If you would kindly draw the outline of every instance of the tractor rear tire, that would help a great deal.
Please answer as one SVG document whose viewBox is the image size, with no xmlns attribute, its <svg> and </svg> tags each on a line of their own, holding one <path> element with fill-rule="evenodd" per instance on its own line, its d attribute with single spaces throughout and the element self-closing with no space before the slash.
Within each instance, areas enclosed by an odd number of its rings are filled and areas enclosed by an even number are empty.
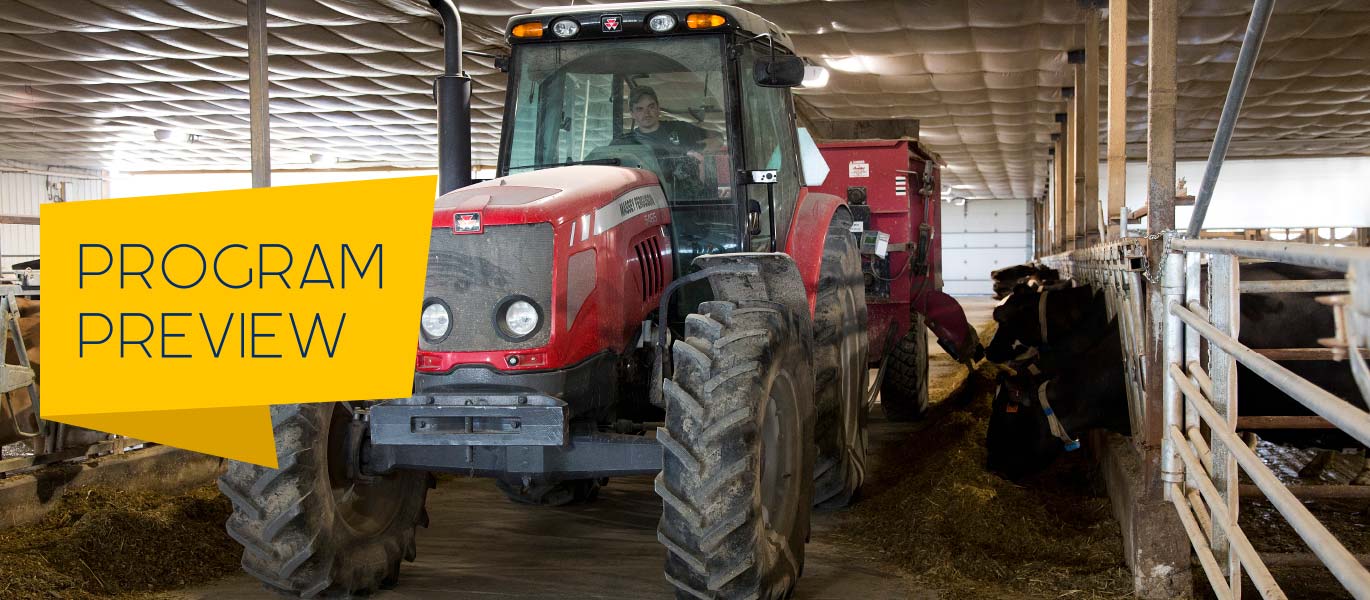
<svg viewBox="0 0 1370 600">
<path fill-rule="evenodd" d="M 579 479 L 554 482 L 541 481 L 534 479 L 525 485 L 521 480 L 500 478 L 495 480 L 496 486 L 511 501 L 519 504 L 554 507 L 590 502 L 597 498 L 601 484 L 598 479 Z"/>
<path fill-rule="evenodd" d="M 928 345 L 922 315 L 915 314 L 908 333 L 899 341 L 891 351 L 880 391 L 881 404 L 886 418 L 891 421 L 901 422 L 918 420 L 924 416 L 929 406 L 928 387 Z"/>
<path fill-rule="evenodd" d="M 802 571 L 812 502 L 813 442 L 813 377 L 808 348 L 806 315 L 799 315 L 780 304 L 762 301 L 736 302 L 713 301 L 700 304 L 700 313 L 687 316 L 684 339 L 673 343 L 674 375 L 663 384 L 667 407 L 666 426 L 656 432 L 664 451 L 663 469 L 656 479 L 656 489 L 664 504 L 657 537 L 668 550 L 664 576 L 676 589 L 677 599 L 777 600 L 790 595 Z"/>
<path fill-rule="evenodd" d="M 304 598 L 329 598 L 368 594 L 397 584 L 401 560 L 415 560 L 415 525 L 428 526 L 424 505 L 428 488 L 435 484 L 430 474 L 418 471 L 399 471 L 380 478 L 350 477 L 346 457 L 352 420 L 350 411 L 339 402 L 274 406 L 270 408 L 280 467 L 273 469 L 234 461 L 219 481 L 219 488 L 233 503 L 234 511 L 226 523 L 227 533 L 244 547 L 242 568 L 276 592 Z"/>
<path fill-rule="evenodd" d="M 814 323 L 814 368 L 816 375 L 815 399 L 817 456 L 814 477 L 814 506 L 821 509 L 839 509 L 850 505 L 855 499 L 864 480 L 867 445 L 867 414 L 865 398 L 869 369 L 867 363 L 867 316 L 861 260 L 854 238 L 850 231 L 850 219 L 840 214 L 829 227 L 820 268 Z"/>
</svg>

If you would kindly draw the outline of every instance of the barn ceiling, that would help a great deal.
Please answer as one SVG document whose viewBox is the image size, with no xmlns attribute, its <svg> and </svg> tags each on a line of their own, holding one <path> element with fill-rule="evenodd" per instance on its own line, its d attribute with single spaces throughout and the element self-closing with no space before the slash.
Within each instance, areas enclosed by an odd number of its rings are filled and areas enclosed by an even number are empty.
<svg viewBox="0 0 1370 600">
<path fill-rule="evenodd" d="M 246 7 L 241 0 L 0 0 L 0 158 L 124 170 L 246 169 L 248 158 Z M 1054 114 L 1065 110 L 1060 88 L 1071 85 L 1065 51 L 1082 46 L 1080 0 L 745 0 L 738 2 L 790 32 L 799 52 L 834 71 L 828 87 L 801 95 L 801 110 L 815 119 L 919 119 L 922 141 L 948 161 L 944 181 L 966 197 L 1034 197 L 1043 189 Z M 425 0 L 269 0 L 272 142 L 275 168 L 306 168 L 336 157 L 339 166 L 434 166 L 435 113 L 429 92 L 442 63 L 440 28 Z M 1237 131 L 1233 156 L 1370 154 L 1370 4 L 1361 0 L 1302 0 L 1278 3 Z M 1212 136 L 1249 13 L 1250 0 L 1181 0 L 1178 135 L 1181 156 L 1203 157 Z M 505 80 L 487 56 L 467 56 L 467 69 L 474 78 L 474 162 L 493 165 Z M 502 30 L 510 16 L 558 3 L 552 0 L 460 0 L 468 50 L 502 54 Z M 1133 0 L 1129 43 L 1129 141 L 1138 156 L 1145 136 L 1145 3 Z"/>
</svg>

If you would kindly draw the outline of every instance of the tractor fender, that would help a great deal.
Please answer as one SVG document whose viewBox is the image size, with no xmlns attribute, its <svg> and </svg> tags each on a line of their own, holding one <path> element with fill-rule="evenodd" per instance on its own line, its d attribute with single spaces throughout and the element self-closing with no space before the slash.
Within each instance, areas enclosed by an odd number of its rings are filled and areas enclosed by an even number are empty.
<svg viewBox="0 0 1370 600">
<path fill-rule="evenodd" d="M 715 298 L 726 299 L 731 302 L 764 301 L 782 304 L 796 315 L 809 315 L 803 321 L 811 326 L 812 319 L 811 302 L 804 297 L 800 272 L 795 261 L 791 256 L 781 253 L 730 253 L 700 256 L 691 261 L 694 267 L 701 270 L 712 267 L 735 266 L 755 266 L 754 270 L 749 269 L 710 275 L 708 280 Z M 805 333 L 805 339 L 811 339 L 811 329 Z"/>
<path fill-rule="evenodd" d="M 786 238 L 785 253 L 792 257 L 802 281 L 811 318 L 814 314 L 820 270 L 826 238 L 830 223 L 840 212 L 850 224 L 851 216 L 844 200 L 832 195 L 801 190 L 796 211 Z"/>
</svg>

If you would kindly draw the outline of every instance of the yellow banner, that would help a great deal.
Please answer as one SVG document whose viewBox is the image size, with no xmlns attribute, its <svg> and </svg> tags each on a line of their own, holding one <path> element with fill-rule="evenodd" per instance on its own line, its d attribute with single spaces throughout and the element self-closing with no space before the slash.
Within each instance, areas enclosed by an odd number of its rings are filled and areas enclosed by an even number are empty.
<svg viewBox="0 0 1370 600">
<path fill-rule="evenodd" d="M 433 176 L 42 205 L 41 214 L 43 275 L 41 417 L 271 467 L 277 465 L 268 405 L 407 397 L 411 390 L 436 180 Z"/>
</svg>

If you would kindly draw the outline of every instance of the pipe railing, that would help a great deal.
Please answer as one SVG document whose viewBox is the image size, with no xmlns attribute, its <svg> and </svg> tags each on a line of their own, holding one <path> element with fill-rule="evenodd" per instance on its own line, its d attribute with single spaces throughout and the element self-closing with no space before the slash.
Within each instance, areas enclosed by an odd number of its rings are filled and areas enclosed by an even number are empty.
<svg viewBox="0 0 1370 600">
<path fill-rule="evenodd" d="M 1236 258 L 1254 258 L 1343 271 L 1370 263 L 1370 249 L 1243 241 L 1189 240 L 1170 237 L 1164 258 L 1162 287 L 1166 297 L 1163 334 L 1165 391 L 1161 475 L 1169 498 L 1217 598 L 1231 598 L 1244 569 L 1262 598 L 1285 598 L 1264 559 L 1238 524 L 1238 499 L 1255 491 L 1263 494 L 1314 553 L 1306 558 L 1324 565 L 1355 598 L 1370 599 L 1370 575 L 1359 557 L 1347 550 L 1301 501 L 1300 488 L 1288 488 L 1237 434 L 1238 416 L 1235 366 L 1238 362 L 1347 434 L 1370 446 L 1370 414 L 1299 376 L 1239 341 L 1235 321 L 1240 313 L 1240 293 L 1293 293 L 1352 291 L 1351 305 L 1356 306 L 1356 285 L 1304 282 L 1288 285 L 1252 285 L 1240 282 Z M 1250 478 L 1250 484 L 1238 484 L 1237 468 Z"/>
<path fill-rule="evenodd" d="M 1226 157 L 1227 151 L 1236 123 L 1270 19 L 1275 0 L 1255 0 L 1233 75 L 1207 161 L 1204 175 L 1188 227 L 1188 236 L 1192 238 L 1198 237 L 1220 172 Z"/>
<path fill-rule="evenodd" d="M 1284 367 L 1224 334 L 1194 313 L 1172 301 L 1169 308 L 1171 313 L 1200 333 L 1202 337 L 1214 342 L 1243 365 L 1305 406 L 1364 444 L 1370 446 L 1370 414 L 1353 406 L 1344 400 L 1306 380 Z"/>
<path fill-rule="evenodd" d="M 1319 268 L 1345 272 L 1357 261 L 1370 261 L 1370 248 L 1356 247 L 1336 247 L 1290 242 L 1266 242 L 1241 240 L 1193 239 L 1172 239 L 1171 248 L 1179 251 L 1236 256 L 1281 262 L 1313 268 Z"/>
</svg>

